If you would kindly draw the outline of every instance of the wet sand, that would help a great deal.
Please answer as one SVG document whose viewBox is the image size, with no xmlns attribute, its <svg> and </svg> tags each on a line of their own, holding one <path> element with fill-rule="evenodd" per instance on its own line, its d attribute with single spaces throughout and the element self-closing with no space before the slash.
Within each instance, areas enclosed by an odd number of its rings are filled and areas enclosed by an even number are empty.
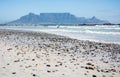
<svg viewBox="0 0 120 77">
<path fill-rule="evenodd" d="M 22 31 L 8 30 L 0 30 L 0 77 L 120 77 L 120 45 L 116 44 L 96 43 L 98 42 L 83 41 L 61 36 L 39 32 Z"/>
</svg>

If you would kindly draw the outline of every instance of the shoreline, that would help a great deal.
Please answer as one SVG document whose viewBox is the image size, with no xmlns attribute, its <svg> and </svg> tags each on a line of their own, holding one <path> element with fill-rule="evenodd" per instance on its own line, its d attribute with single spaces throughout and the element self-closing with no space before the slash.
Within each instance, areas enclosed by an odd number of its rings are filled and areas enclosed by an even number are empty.
<svg viewBox="0 0 120 77">
<path fill-rule="evenodd" d="M 77 40 L 82 41 L 87 41 L 92 42 L 105 44 L 109 44 L 120 45 L 120 43 L 114 42 L 107 42 L 93 39 L 80 39 L 75 37 L 71 37 L 58 34 L 56 34 L 52 32 L 41 31 L 37 31 L 25 30 L 21 30 L 7 29 L 0 29 L 0 30 L 11 31 L 23 32 L 27 32 L 38 33 L 43 33 L 52 35 L 59 36 L 63 37 Z"/>
<path fill-rule="evenodd" d="M 0 48 L 0 73 L 0 77 L 69 77 L 96 77 L 119 77 L 120 75 L 120 46 L 119 44 L 105 43 L 93 42 L 89 41 L 85 41 L 74 39 L 67 37 L 41 32 L 14 30 L 7 30 L 3 29 L 5 30 L 0 30 L 0 43 L 1 41 Z"/>
</svg>

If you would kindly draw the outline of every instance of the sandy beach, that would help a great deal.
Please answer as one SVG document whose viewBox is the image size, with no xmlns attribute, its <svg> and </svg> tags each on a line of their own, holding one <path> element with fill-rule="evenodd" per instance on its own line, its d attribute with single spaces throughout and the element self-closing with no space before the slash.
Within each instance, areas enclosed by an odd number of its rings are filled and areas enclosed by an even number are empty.
<svg viewBox="0 0 120 77">
<path fill-rule="evenodd" d="M 87 41 L 83 41 L 66 37 L 56 35 L 52 34 L 49 34 L 41 32 L 24 31 L 6 30 L 0 30 L 0 77 L 120 77 L 120 45 L 116 44 L 104 43 L 100 43 Z"/>
</svg>

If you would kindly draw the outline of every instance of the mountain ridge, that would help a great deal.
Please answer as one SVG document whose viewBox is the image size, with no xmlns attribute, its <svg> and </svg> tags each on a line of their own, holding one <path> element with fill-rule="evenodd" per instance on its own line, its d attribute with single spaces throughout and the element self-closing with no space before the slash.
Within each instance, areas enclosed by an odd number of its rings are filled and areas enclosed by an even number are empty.
<svg viewBox="0 0 120 77">
<path fill-rule="evenodd" d="M 109 22 L 105 20 L 101 20 L 97 18 L 94 16 L 91 18 L 80 17 L 76 17 L 76 16 L 70 13 L 40 13 L 40 15 L 37 15 L 33 13 L 29 13 L 29 14 L 23 16 L 18 19 L 8 23 L 17 24 L 100 24 L 109 23 Z"/>
</svg>

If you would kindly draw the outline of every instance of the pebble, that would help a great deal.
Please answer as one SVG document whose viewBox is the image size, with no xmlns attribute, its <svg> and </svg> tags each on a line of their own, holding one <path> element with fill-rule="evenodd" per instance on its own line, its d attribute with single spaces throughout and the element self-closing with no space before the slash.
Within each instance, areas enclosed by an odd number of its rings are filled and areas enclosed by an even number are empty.
<svg viewBox="0 0 120 77">
<path fill-rule="evenodd" d="M 7 65 L 10 65 L 8 62 Z"/>
<path fill-rule="evenodd" d="M 98 77 L 95 75 L 91 76 L 94 77 Z"/>
<path fill-rule="evenodd" d="M 47 70 L 48 73 L 52 72 L 48 70 Z"/>
<path fill-rule="evenodd" d="M 9 51 L 13 49 L 11 48 L 6 49 L 9 50 Z"/>
<path fill-rule="evenodd" d="M 19 62 L 21 60 L 16 60 L 13 62 Z"/>
<path fill-rule="evenodd" d="M 35 61 L 35 59 L 32 59 L 32 61 Z"/>
<path fill-rule="evenodd" d="M 58 65 L 55 65 L 55 67 L 58 67 Z"/>
<path fill-rule="evenodd" d="M 12 74 L 16 74 L 16 72 L 12 72 Z"/>
<path fill-rule="evenodd" d="M 1 68 L 5 68 L 7 67 L 3 67 Z"/>
<path fill-rule="evenodd" d="M 85 63 L 88 65 L 95 66 L 91 63 Z"/>
<path fill-rule="evenodd" d="M 47 67 L 51 67 L 51 65 L 46 65 Z"/>
<path fill-rule="evenodd" d="M 33 74 L 33 76 L 36 76 L 36 74 Z"/>
<path fill-rule="evenodd" d="M 89 69 L 94 70 L 94 68 L 92 67 L 85 67 L 85 69 Z"/>
</svg>

